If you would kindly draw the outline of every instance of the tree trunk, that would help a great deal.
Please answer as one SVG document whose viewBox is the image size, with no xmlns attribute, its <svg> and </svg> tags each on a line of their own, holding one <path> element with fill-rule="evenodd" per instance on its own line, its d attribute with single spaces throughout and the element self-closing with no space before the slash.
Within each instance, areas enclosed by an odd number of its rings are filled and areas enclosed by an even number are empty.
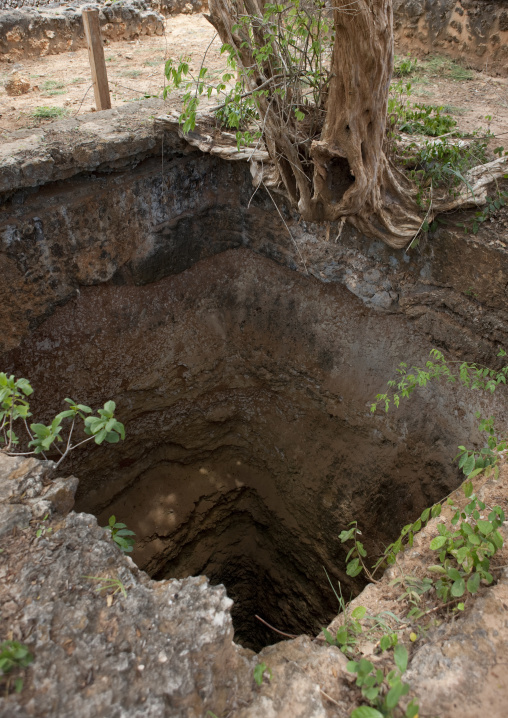
<svg viewBox="0 0 508 718">
<path fill-rule="evenodd" d="M 353 4 L 348 0 L 334 0 L 335 40 L 332 61 L 332 73 L 325 121 L 320 140 L 313 143 L 311 153 L 314 164 L 314 191 L 310 211 L 302 207 L 302 214 L 333 221 L 345 217 L 361 231 L 370 236 L 377 236 L 395 248 L 405 246 L 419 229 L 421 221 L 409 181 L 390 164 L 384 152 L 388 96 L 393 66 L 392 0 L 360 0 Z"/>
<path fill-rule="evenodd" d="M 265 0 L 209 0 L 210 15 L 207 19 L 214 25 L 223 42 L 234 47 L 242 69 L 247 91 L 270 85 L 270 94 L 257 99 L 263 130 L 263 137 L 271 162 L 268 173 L 265 161 L 259 161 L 253 175 L 260 182 L 270 175 L 272 188 L 276 183 L 305 221 L 316 222 L 346 220 L 367 236 L 376 237 L 395 248 L 405 248 L 422 228 L 425 219 L 429 222 L 438 211 L 478 202 L 475 194 L 461 192 L 452 202 L 449 196 L 431 197 L 431 205 L 426 214 L 415 202 L 416 189 L 407 177 L 391 163 L 385 153 L 388 96 L 393 67 L 393 29 L 392 0 L 334 0 L 333 18 L 335 34 L 331 65 L 331 78 L 325 100 L 327 105 L 315 108 L 316 117 L 325 115 L 320 135 L 311 142 L 302 133 L 291 109 L 292 95 L 285 105 L 275 91 L 280 73 L 286 72 L 284 62 L 270 61 L 261 66 L 255 60 L 252 46 L 262 47 L 266 42 L 263 27 Z M 477 182 L 483 200 L 486 194 L 487 177 L 502 176 L 508 162 L 508 157 L 483 173 L 477 173 L 471 180 L 472 189 Z M 243 14 L 253 18 L 250 33 L 239 21 Z M 300 84 L 296 82 L 292 91 L 296 93 Z"/>
</svg>

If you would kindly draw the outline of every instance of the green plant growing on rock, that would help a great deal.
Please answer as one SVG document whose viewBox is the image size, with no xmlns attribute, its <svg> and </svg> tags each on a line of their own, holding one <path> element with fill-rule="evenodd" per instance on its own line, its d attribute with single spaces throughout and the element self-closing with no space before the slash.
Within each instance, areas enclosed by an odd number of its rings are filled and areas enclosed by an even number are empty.
<svg viewBox="0 0 508 718">
<path fill-rule="evenodd" d="M 474 362 L 447 361 L 440 350 L 434 349 L 430 353 L 430 358 L 424 367 L 409 367 L 403 361 L 398 366 L 399 379 L 388 381 L 390 392 L 377 395 L 370 409 L 374 413 L 380 405 L 388 412 L 391 404 L 398 408 L 401 400 L 409 398 L 417 388 L 422 388 L 432 381 L 443 381 L 448 384 L 459 384 L 473 391 L 485 391 L 493 394 L 500 385 L 507 385 L 508 365 L 496 370 Z M 500 456 L 508 451 L 508 437 L 497 434 L 494 424 L 494 416 L 484 420 L 477 411 L 476 415 L 480 422 L 478 428 L 480 432 L 487 435 L 486 445 L 480 450 L 469 450 L 460 445 L 456 459 L 459 458 L 459 466 L 466 477 L 473 477 L 484 471 L 487 476 L 494 472 L 497 478 L 498 471 L 497 464 Z M 506 358 L 506 350 L 500 349 L 497 357 Z"/>
<path fill-rule="evenodd" d="M 406 600 L 411 607 L 406 617 L 417 620 L 423 616 L 425 612 L 421 610 L 420 606 L 422 597 L 424 595 L 432 590 L 434 586 L 433 580 L 427 577 L 421 579 L 411 576 L 401 576 L 390 582 L 391 586 L 401 585 L 403 589 L 403 593 L 399 597 L 399 601 Z"/>
<path fill-rule="evenodd" d="M 396 667 L 385 674 L 382 669 L 376 669 L 372 663 L 363 657 L 358 661 L 349 661 L 346 668 L 357 675 L 356 684 L 361 690 L 362 696 L 370 705 L 357 707 L 351 712 L 351 718 L 394 718 L 398 716 L 405 716 L 405 718 L 416 718 L 418 714 L 418 705 L 413 699 L 404 710 L 399 704 L 400 700 L 409 693 L 410 688 L 409 684 L 403 682 L 402 677 L 407 668 L 408 660 L 408 651 L 401 643 L 394 646 L 394 659 Z"/>
<path fill-rule="evenodd" d="M 125 437 L 124 425 L 115 418 L 116 404 L 112 401 L 107 401 L 102 409 L 98 409 L 98 415 L 94 416 L 90 407 L 77 403 L 72 399 L 66 397 L 65 402 L 70 406 L 55 417 L 49 425 L 38 423 L 28 424 L 27 419 L 32 416 L 28 399 L 33 394 L 33 390 L 28 380 L 23 378 L 19 379 L 0 372 L 0 445 L 5 444 L 1 450 L 11 456 L 22 455 L 41 455 L 47 460 L 46 453 L 53 449 L 60 455 L 56 465 L 58 467 L 70 452 L 89 441 L 93 441 L 98 445 L 104 443 L 116 443 Z M 79 423 L 88 438 L 72 443 L 73 433 Z M 65 438 L 62 434 L 65 420 L 70 420 L 70 427 Z M 24 443 L 16 432 L 19 425 L 25 434 Z M 21 447 L 22 443 L 26 444 L 27 451 L 17 451 L 14 447 Z M 57 445 L 63 443 L 62 449 Z"/>
<path fill-rule="evenodd" d="M 125 553 L 132 552 L 136 540 L 134 539 L 135 533 L 127 528 L 126 524 L 118 522 L 116 522 L 116 518 L 114 515 L 109 518 L 108 525 L 109 526 L 103 527 L 111 533 L 112 539 L 120 548 Z"/>
<path fill-rule="evenodd" d="M 12 684 L 11 672 L 15 673 L 29 666 L 33 661 L 33 656 L 25 645 L 17 641 L 12 640 L 8 640 L 0 643 L 0 675 L 5 682 L 6 686 L 6 693 L 8 693 Z M 14 689 L 16 693 L 20 693 L 23 687 L 23 678 L 19 676 L 14 679 Z"/>
<path fill-rule="evenodd" d="M 438 551 L 439 563 L 429 566 L 428 570 L 439 575 L 435 585 L 437 594 L 443 601 L 462 597 L 466 591 L 472 594 L 477 592 L 483 580 L 487 585 L 493 583 L 493 577 L 490 571 L 490 559 L 503 547 L 503 539 L 499 531 L 505 519 L 505 514 L 501 507 L 494 506 L 485 520 L 480 512 L 486 511 L 486 505 L 473 492 L 473 484 L 471 479 L 464 484 L 464 493 L 469 502 L 461 512 L 457 507 L 451 522 L 453 529 L 442 523 L 438 524 L 438 536 L 432 539 L 429 547 L 434 551 Z"/>
<path fill-rule="evenodd" d="M 352 527 L 342 531 L 339 537 L 342 544 L 352 539 L 353 545 L 346 557 L 346 571 L 348 576 L 355 577 L 364 571 L 369 579 L 373 580 L 372 576 L 366 566 L 363 559 L 368 555 L 363 544 L 358 538 L 362 533 L 358 528 L 358 521 L 353 521 L 348 525 Z"/>
<path fill-rule="evenodd" d="M 46 514 L 42 520 L 42 521 L 36 531 L 36 537 L 39 538 L 42 536 L 51 534 L 53 529 L 47 525 L 48 517 L 49 519 L 49 514 Z"/>
<path fill-rule="evenodd" d="M 82 577 L 90 580 L 97 581 L 99 584 L 95 590 L 99 593 L 103 591 L 112 591 L 111 596 L 113 596 L 118 593 L 121 593 L 126 599 L 127 595 L 125 587 L 121 580 L 117 576 L 117 578 L 104 577 L 90 576 L 87 575 Z"/>
<path fill-rule="evenodd" d="M 458 465 L 468 480 L 464 486 L 464 493 L 469 502 L 463 511 L 456 510 L 452 525 L 461 524 L 452 531 L 443 523 L 439 524 L 439 536 L 434 538 L 430 546 L 432 550 L 440 550 L 440 564 L 431 567 L 431 572 L 441 574 L 434 586 L 439 597 L 444 601 L 462 596 L 464 592 L 475 593 L 481 581 L 491 583 L 490 558 L 504 545 L 498 529 L 504 520 L 504 513 L 499 506 L 493 507 L 486 521 L 480 514 L 486 507 L 474 494 L 471 479 L 483 472 L 487 477 L 492 474 L 497 478 L 499 457 L 508 452 L 508 438 L 496 432 L 493 416 L 483 420 L 477 411 L 480 432 L 487 435 L 486 445 L 478 450 L 459 446 Z M 399 379 L 387 382 L 391 392 L 378 394 L 370 409 L 374 413 L 381 405 L 387 413 L 392 405 L 399 407 L 401 400 L 409 398 L 417 388 L 425 387 L 430 381 L 443 381 L 449 384 L 457 383 L 471 390 L 492 393 L 507 381 L 508 365 L 496 370 L 477 363 L 447 361 L 439 350 L 433 349 L 425 367 L 410 367 L 403 362 L 398 366 Z M 414 535 L 431 519 L 440 516 L 442 507 L 440 503 L 426 509 L 415 522 L 404 526 L 398 539 L 387 547 L 369 572 L 365 564 L 366 551 L 357 538 L 358 530 L 356 522 L 352 522 L 350 529 L 340 533 L 341 543 L 353 540 L 353 546 L 346 557 L 348 574 L 354 576 L 363 571 L 370 580 L 378 568 L 395 563 L 397 554 L 407 546 L 413 546 Z M 419 597 L 431 589 L 430 579 L 418 580 L 406 577 L 394 581 L 404 583 L 404 594 L 412 605 L 411 617 L 423 615 L 418 607 Z M 501 348 L 497 356 L 504 359 L 506 352 Z"/>
<path fill-rule="evenodd" d="M 272 672 L 265 662 L 261 662 L 256 665 L 253 671 L 254 680 L 258 686 L 261 686 L 265 677 L 269 680 L 273 679 L 272 678 Z"/>
<path fill-rule="evenodd" d="M 358 636 L 362 634 L 363 630 L 360 621 L 366 614 L 366 609 L 363 605 L 355 608 L 349 613 L 346 606 L 342 604 L 343 609 L 342 612 L 344 616 L 344 623 L 338 628 L 335 637 L 326 628 L 322 628 L 324 636 L 328 644 L 338 646 L 343 653 L 352 653 L 358 641 Z"/>
</svg>

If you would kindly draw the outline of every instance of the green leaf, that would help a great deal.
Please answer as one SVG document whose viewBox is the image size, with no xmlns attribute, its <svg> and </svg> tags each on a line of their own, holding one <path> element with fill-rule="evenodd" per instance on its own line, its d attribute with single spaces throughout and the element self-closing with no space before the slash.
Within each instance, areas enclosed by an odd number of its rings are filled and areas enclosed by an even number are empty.
<svg viewBox="0 0 508 718">
<path fill-rule="evenodd" d="M 362 567 L 360 563 L 358 558 L 355 558 L 354 560 L 347 564 L 346 572 L 348 576 L 354 577 L 358 575 L 362 572 Z"/>
<path fill-rule="evenodd" d="M 353 610 L 351 614 L 352 618 L 356 620 L 360 620 L 366 615 L 367 609 L 363 606 L 358 606 Z"/>
<path fill-rule="evenodd" d="M 451 595 L 455 597 L 460 597 L 464 594 L 465 588 L 465 582 L 463 578 L 461 578 L 453 582 L 451 589 Z"/>
<path fill-rule="evenodd" d="M 358 672 L 364 675 L 368 675 L 373 669 L 374 667 L 372 663 L 366 659 L 365 658 L 361 658 L 358 664 Z"/>
<path fill-rule="evenodd" d="M 432 507 L 431 512 L 431 517 L 434 518 L 440 516 L 442 508 L 442 504 L 437 504 Z"/>
<path fill-rule="evenodd" d="M 447 537 L 443 536 L 437 536 L 432 540 L 430 544 L 430 548 L 433 550 L 437 550 L 443 547 L 447 542 Z"/>
<path fill-rule="evenodd" d="M 478 529 L 479 529 L 481 533 L 485 536 L 489 535 L 493 530 L 493 526 L 492 525 L 489 521 L 478 519 L 477 522 Z"/>
<path fill-rule="evenodd" d="M 386 705 L 389 710 L 393 710 L 398 704 L 401 697 L 405 695 L 409 692 L 409 685 L 402 682 L 403 681 L 398 680 L 390 689 L 387 694 L 385 700 Z"/>
<path fill-rule="evenodd" d="M 353 528 L 348 530 L 344 530 L 339 534 L 339 538 L 341 542 L 342 543 L 343 543 L 352 538 L 355 532 L 355 528 Z"/>
<path fill-rule="evenodd" d="M 102 430 L 98 432 L 95 436 L 95 443 L 99 445 L 103 442 L 106 437 L 107 433 L 104 428 Z"/>
<path fill-rule="evenodd" d="M 269 670 L 265 662 L 257 664 L 255 668 L 253 673 L 255 682 L 259 686 L 261 686 L 263 682 L 263 676 L 265 672 Z M 271 675 L 271 670 L 270 673 Z"/>
<path fill-rule="evenodd" d="M 434 564 L 436 565 L 431 565 L 427 567 L 427 570 L 435 573 L 446 574 L 446 569 L 442 566 L 438 564 Z"/>
<path fill-rule="evenodd" d="M 326 628 L 322 628 L 323 633 L 328 644 L 331 645 L 335 645 L 335 640 L 330 632 Z"/>
<path fill-rule="evenodd" d="M 480 584 L 480 580 L 481 578 L 479 573 L 475 572 L 470 577 L 467 582 L 467 589 L 472 595 L 478 591 Z"/>
<path fill-rule="evenodd" d="M 409 704 L 406 710 L 405 717 L 406 718 L 417 718 L 418 716 L 419 710 L 419 706 L 412 700 Z"/>
<path fill-rule="evenodd" d="M 472 455 L 468 457 L 465 463 L 462 468 L 464 474 L 467 476 L 474 470 L 475 466 L 475 458 L 473 453 Z"/>
<path fill-rule="evenodd" d="M 348 642 L 348 634 L 347 627 L 345 626 L 341 626 L 338 630 L 336 636 L 336 642 L 339 646 L 343 646 L 347 644 Z"/>
<path fill-rule="evenodd" d="M 503 539 L 499 531 L 496 530 L 492 532 L 492 533 L 489 537 L 489 539 L 493 542 L 495 546 L 498 550 L 502 548 L 503 546 Z"/>
<path fill-rule="evenodd" d="M 55 420 L 58 419 L 61 421 L 63 419 L 75 415 L 75 412 L 72 410 L 67 410 L 60 412 L 55 418 Z"/>
<path fill-rule="evenodd" d="M 395 663 L 399 670 L 402 675 L 407 669 L 408 657 L 408 653 L 406 648 L 402 644 L 397 644 L 394 649 L 394 657 Z"/>
<path fill-rule="evenodd" d="M 24 683 L 22 678 L 17 678 L 15 681 L 14 685 L 15 689 L 15 692 L 19 694 L 22 691 L 23 687 L 23 683 Z"/>
<path fill-rule="evenodd" d="M 466 498 L 470 498 L 473 492 L 473 485 L 472 481 L 468 480 L 468 481 L 464 483 L 463 488 L 464 494 Z"/>
<path fill-rule="evenodd" d="M 448 577 L 454 581 L 460 580 L 462 577 L 458 570 L 452 567 L 447 570 L 447 575 L 450 576 Z"/>
<path fill-rule="evenodd" d="M 383 714 L 374 708 L 367 706 L 361 706 L 354 709 L 351 714 L 351 718 L 383 718 Z"/>
</svg>

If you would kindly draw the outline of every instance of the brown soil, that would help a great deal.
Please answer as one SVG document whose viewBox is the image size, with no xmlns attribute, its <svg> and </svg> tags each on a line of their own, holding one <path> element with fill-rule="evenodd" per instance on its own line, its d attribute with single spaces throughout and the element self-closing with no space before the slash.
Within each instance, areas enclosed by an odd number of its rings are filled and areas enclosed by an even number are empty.
<svg viewBox="0 0 508 718">
<path fill-rule="evenodd" d="M 0 139 L 8 139 L 10 132 L 17 129 L 36 126 L 53 121 L 34 118 L 32 114 L 37 107 L 60 107 L 70 116 L 95 110 L 87 49 L 74 52 L 31 59 L 16 63 L 0 60 Z M 165 35 L 158 37 L 143 37 L 135 41 L 110 43 L 105 49 L 113 107 L 120 107 L 126 102 L 142 100 L 145 95 L 158 96 L 164 85 L 164 61 L 170 57 L 177 59 L 183 55 L 191 57 L 190 67 L 198 72 L 202 56 L 214 35 L 214 30 L 202 15 L 176 15 L 166 19 Z M 472 80 L 452 80 L 443 69 L 433 74 L 427 72 L 422 82 L 413 80 L 413 100 L 448 106 L 464 131 L 487 126 L 486 116 L 493 117 L 489 127 L 497 135 L 508 134 L 508 79 L 491 76 L 471 70 Z M 27 94 L 14 98 L 9 96 L 3 87 L 13 71 L 28 77 L 32 87 Z M 207 53 L 207 66 L 214 70 L 224 68 L 224 58 L 219 55 L 220 42 L 217 37 Z M 173 94 L 168 101 L 168 109 L 178 107 L 178 94 Z"/>
</svg>

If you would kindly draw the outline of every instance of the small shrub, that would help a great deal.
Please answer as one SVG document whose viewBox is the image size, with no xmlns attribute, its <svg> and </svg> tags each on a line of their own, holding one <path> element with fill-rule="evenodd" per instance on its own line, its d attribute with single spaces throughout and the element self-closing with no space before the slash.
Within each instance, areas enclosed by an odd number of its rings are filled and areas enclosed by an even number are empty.
<svg viewBox="0 0 508 718">
<path fill-rule="evenodd" d="M 343 625 L 339 627 L 335 637 L 325 628 L 322 628 L 323 633 L 326 640 L 329 645 L 337 645 L 343 653 L 352 652 L 358 641 L 358 637 L 362 634 L 363 630 L 360 621 L 366 614 L 366 608 L 363 606 L 358 606 L 349 614 L 346 607 L 343 608 L 344 621 Z"/>
<path fill-rule="evenodd" d="M 112 592 L 108 595 L 113 596 L 117 594 L 117 593 L 121 593 L 125 598 L 127 594 L 125 587 L 121 580 L 118 578 L 90 576 L 87 575 L 82 577 L 90 580 L 97 581 L 99 584 L 95 591 L 99 593 L 104 590 L 108 591 L 112 590 Z"/>
<path fill-rule="evenodd" d="M 221 127 L 240 130 L 245 128 L 248 122 L 254 118 L 258 118 L 258 114 L 252 98 L 241 98 L 241 87 L 238 82 L 236 87 L 229 92 L 226 96 L 224 107 L 216 111 L 215 115 Z"/>
<path fill-rule="evenodd" d="M 351 714 L 351 718 L 393 718 L 397 715 L 401 715 L 400 699 L 410 691 L 410 685 L 402 681 L 402 675 L 406 672 L 408 661 L 408 652 L 404 646 L 397 644 L 394 648 L 394 659 L 396 668 L 391 670 L 385 675 L 381 669 L 376 669 L 372 663 L 364 658 L 359 661 L 348 661 L 347 670 L 357 675 L 356 684 L 361 690 L 363 698 L 371 705 L 355 708 Z M 403 713 L 406 718 L 417 718 L 418 712 L 418 706 L 415 701 L 411 701 Z"/>
<path fill-rule="evenodd" d="M 437 107 L 426 104 L 417 103 L 405 110 L 404 115 L 399 121 L 398 126 L 399 131 L 411 134 L 420 134 L 433 137 L 438 137 L 450 132 L 457 126 L 457 122 L 448 114 L 445 112 L 443 107 Z"/>
<path fill-rule="evenodd" d="M 133 547 L 135 543 L 134 537 L 136 533 L 126 528 L 128 527 L 123 523 L 116 522 L 116 518 L 114 515 L 109 518 L 108 525 L 109 526 L 103 527 L 110 532 L 113 540 L 125 554 L 133 551 Z"/>
<path fill-rule="evenodd" d="M 395 56 L 394 67 L 394 75 L 398 77 L 404 77 L 412 75 L 417 69 L 418 63 L 416 59 L 409 57 L 403 58 Z"/>
<path fill-rule="evenodd" d="M 47 460 L 46 452 L 54 448 L 60 456 L 57 466 L 63 461 L 70 451 L 92 440 L 98 445 L 104 443 L 116 443 L 125 438 L 125 428 L 114 416 L 116 405 L 114 401 L 107 401 L 102 409 L 98 409 L 98 416 L 90 416 L 92 409 L 69 398 L 64 399 L 69 407 L 58 414 L 49 425 L 38 423 L 28 425 L 27 419 L 32 416 L 28 399 L 34 391 L 26 378 L 17 379 L 0 371 L 0 443 L 5 445 L 2 450 L 9 455 L 24 454 L 41 454 Z M 84 439 L 75 444 L 71 443 L 76 424 L 82 422 L 84 432 L 89 438 Z M 62 434 L 64 423 L 68 419 L 72 421 L 62 449 L 58 448 L 58 443 L 63 441 Z M 19 427 L 25 434 L 24 442 L 30 451 L 20 451 L 15 450 L 23 440 L 15 433 Z"/>
</svg>

